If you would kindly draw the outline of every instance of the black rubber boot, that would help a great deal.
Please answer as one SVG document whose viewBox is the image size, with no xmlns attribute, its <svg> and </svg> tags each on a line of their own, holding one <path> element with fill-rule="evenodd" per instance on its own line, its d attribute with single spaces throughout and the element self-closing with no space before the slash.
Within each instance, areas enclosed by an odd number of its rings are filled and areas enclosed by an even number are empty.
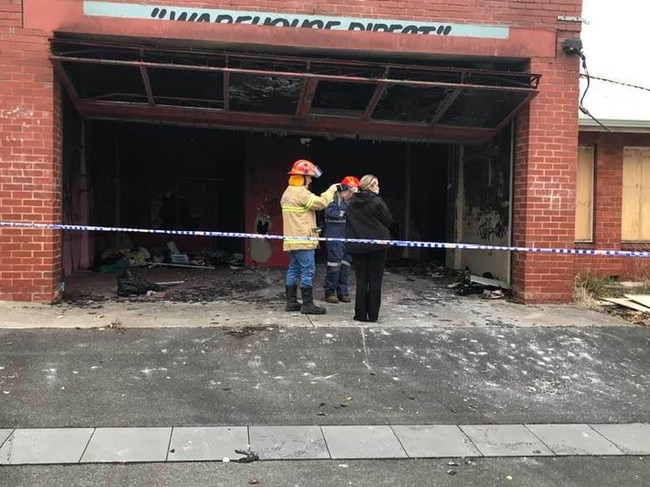
<svg viewBox="0 0 650 487">
<path fill-rule="evenodd" d="M 301 309 L 301 305 L 297 299 L 297 285 L 290 286 L 286 284 L 286 302 L 285 311 L 291 312 L 300 311 Z"/>
<path fill-rule="evenodd" d="M 303 314 L 311 314 L 315 315 L 326 314 L 326 309 L 318 306 L 314 304 L 313 297 L 313 287 L 309 286 L 301 287 L 302 302 L 302 306 L 299 311 Z"/>
</svg>

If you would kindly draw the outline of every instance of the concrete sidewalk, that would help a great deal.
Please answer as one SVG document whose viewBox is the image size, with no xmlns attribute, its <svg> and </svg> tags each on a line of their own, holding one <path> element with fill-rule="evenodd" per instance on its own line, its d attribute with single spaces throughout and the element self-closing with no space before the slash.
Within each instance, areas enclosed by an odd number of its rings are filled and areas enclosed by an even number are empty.
<svg viewBox="0 0 650 487">
<path fill-rule="evenodd" d="M 617 456 L 650 454 L 650 424 L 511 424 L 507 425 L 403 425 L 198 427 L 24 429 L 0 430 L 0 465 L 101 463 L 170 462 L 261 460 L 324 460 L 426 458 L 530 457 L 577 456 Z"/>
</svg>

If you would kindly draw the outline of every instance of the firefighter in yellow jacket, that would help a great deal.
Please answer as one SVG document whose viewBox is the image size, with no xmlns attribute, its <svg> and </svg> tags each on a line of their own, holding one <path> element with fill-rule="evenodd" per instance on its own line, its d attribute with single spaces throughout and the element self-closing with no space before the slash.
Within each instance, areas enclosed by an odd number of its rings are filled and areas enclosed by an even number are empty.
<svg viewBox="0 0 650 487">
<path fill-rule="evenodd" d="M 283 246 L 284 251 L 288 251 L 290 255 L 290 261 L 286 277 L 286 311 L 299 311 L 304 314 L 326 314 L 326 309 L 315 305 L 313 299 L 313 279 L 315 272 L 315 250 L 318 245 L 318 241 L 304 239 L 304 237 L 318 237 L 316 222 L 316 211 L 325 209 L 333 199 L 339 185 L 333 184 L 319 196 L 312 193 L 308 188 L 313 178 L 319 178 L 323 172 L 313 163 L 302 158 L 294 163 L 290 171 L 288 185 L 281 199 L 284 241 Z M 298 280 L 300 281 L 302 305 L 298 302 L 297 295 Z"/>
</svg>

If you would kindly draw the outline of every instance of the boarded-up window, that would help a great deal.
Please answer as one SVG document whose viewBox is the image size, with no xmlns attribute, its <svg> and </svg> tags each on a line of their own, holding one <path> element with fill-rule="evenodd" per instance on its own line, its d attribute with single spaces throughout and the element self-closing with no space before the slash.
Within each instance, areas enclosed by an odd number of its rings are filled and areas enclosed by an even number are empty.
<svg viewBox="0 0 650 487">
<path fill-rule="evenodd" d="M 624 151 L 622 201 L 622 241 L 650 241 L 650 147 L 626 147 Z"/>
<path fill-rule="evenodd" d="M 593 240 L 593 204 L 594 182 L 594 150 L 593 146 L 579 148 L 578 169 L 577 177 L 576 198 L 575 231 L 575 241 L 589 242 Z"/>
</svg>

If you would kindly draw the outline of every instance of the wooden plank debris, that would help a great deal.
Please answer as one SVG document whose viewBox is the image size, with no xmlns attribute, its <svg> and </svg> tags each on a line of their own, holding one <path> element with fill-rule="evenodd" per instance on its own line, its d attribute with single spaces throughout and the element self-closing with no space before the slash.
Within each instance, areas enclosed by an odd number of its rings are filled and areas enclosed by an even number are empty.
<svg viewBox="0 0 650 487">
<path fill-rule="evenodd" d="M 635 302 L 630 299 L 624 298 L 603 298 L 607 301 L 638 311 L 646 313 L 650 313 L 650 308 L 642 305 Z"/>
<path fill-rule="evenodd" d="M 626 293 L 625 298 L 629 299 L 644 306 L 648 308 L 650 308 L 650 295 L 631 294 L 627 294 Z"/>
</svg>

